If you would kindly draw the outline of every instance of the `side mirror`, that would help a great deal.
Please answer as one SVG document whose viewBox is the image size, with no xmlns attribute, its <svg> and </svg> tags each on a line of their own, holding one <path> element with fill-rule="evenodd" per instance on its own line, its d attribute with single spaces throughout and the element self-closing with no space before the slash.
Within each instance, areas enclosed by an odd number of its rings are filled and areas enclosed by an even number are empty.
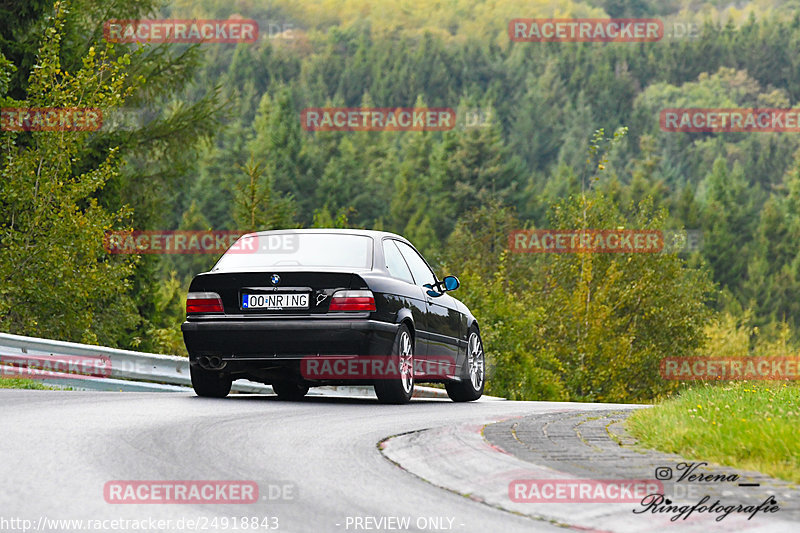
<svg viewBox="0 0 800 533">
<path fill-rule="evenodd" d="M 427 294 L 432 297 L 436 297 L 440 296 L 445 292 L 457 289 L 460 285 L 458 278 L 454 276 L 446 276 L 442 281 L 438 281 L 434 284 L 425 284 L 424 287 L 428 288 Z"/>
<path fill-rule="evenodd" d="M 445 291 L 451 291 L 455 290 L 460 287 L 460 282 L 457 277 L 450 275 L 443 279 Z"/>
</svg>

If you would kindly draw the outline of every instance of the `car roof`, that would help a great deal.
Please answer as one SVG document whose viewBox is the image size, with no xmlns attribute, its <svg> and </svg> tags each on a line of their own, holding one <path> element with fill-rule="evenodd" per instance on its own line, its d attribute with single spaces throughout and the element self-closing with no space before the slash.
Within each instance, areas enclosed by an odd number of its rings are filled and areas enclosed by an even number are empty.
<svg viewBox="0 0 800 533">
<path fill-rule="evenodd" d="M 407 244 L 416 250 L 416 247 L 407 239 L 395 233 L 374 230 L 358 229 L 328 228 L 304 228 L 302 229 L 293 229 L 267 230 L 252 232 L 242 235 L 240 238 L 250 235 L 260 236 L 265 235 L 296 234 L 327 234 L 350 235 L 364 236 L 369 237 L 378 242 L 378 246 L 373 249 L 373 258 L 376 253 L 383 254 L 383 251 L 378 252 L 379 245 L 379 241 L 385 238 L 391 238 L 399 240 Z M 378 269 L 377 264 L 373 261 L 372 267 L 363 270 L 374 270 Z M 216 270 L 216 265 L 212 270 Z M 311 268 L 319 268 L 317 267 L 308 267 Z"/>
<path fill-rule="evenodd" d="M 375 230 L 357 229 L 327 228 L 306 228 L 302 229 L 267 230 L 248 233 L 247 235 L 289 234 L 310 234 L 317 233 L 355 235 L 367 236 L 376 239 L 381 239 L 387 237 L 395 238 L 411 244 L 407 239 L 399 235 L 389 232 Z"/>
</svg>

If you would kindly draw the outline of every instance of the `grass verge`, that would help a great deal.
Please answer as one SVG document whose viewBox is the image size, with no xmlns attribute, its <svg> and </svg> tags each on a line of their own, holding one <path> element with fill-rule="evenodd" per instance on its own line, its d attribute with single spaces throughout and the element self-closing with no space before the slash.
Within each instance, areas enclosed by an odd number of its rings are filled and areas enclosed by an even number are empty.
<svg viewBox="0 0 800 533">
<path fill-rule="evenodd" d="M 626 424 L 627 429 L 645 446 L 667 452 L 679 454 L 689 460 L 713 462 L 745 470 L 753 470 L 800 484 L 800 386 L 796 385 L 743 382 L 726 384 L 704 385 L 685 390 L 678 395 L 652 408 L 639 410 L 629 417 Z"/>
<path fill-rule="evenodd" d="M 56 388 L 47 386 L 34 380 L 18 378 L 2 378 L 0 381 L 0 388 L 28 389 L 47 390 L 53 390 Z"/>
</svg>

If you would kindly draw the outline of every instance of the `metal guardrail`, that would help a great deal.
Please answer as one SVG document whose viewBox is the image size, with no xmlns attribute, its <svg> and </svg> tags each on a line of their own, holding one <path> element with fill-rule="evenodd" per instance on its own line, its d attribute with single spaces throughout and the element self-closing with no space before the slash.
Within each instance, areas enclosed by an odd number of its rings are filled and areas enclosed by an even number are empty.
<svg viewBox="0 0 800 533">
<path fill-rule="evenodd" d="M 6 375 L 30 376 L 40 372 L 36 377 L 45 384 L 84 390 L 141 391 L 186 391 L 191 385 L 188 359 L 184 357 L 149 353 L 47 339 L 0 333 L 0 369 Z M 374 390 L 367 386 L 312 387 L 309 395 L 374 396 Z M 274 390 L 270 386 L 245 380 L 238 380 L 233 383 L 232 391 L 243 393 L 272 394 Z M 447 398 L 446 392 L 442 389 L 416 386 L 414 397 Z"/>
<path fill-rule="evenodd" d="M 32 365 L 38 363 L 38 368 L 54 369 L 41 378 L 44 382 L 96 390 L 183 390 L 191 385 L 188 359 L 182 357 L 110 348 L 99 346 L 0 333 L 0 358 L 6 355 L 9 362 L 30 361 Z M 70 357 L 89 361 L 96 359 L 95 370 L 89 377 L 78 369 L 75 374 L 61 371 L 68 363 Z M 232 390 L 239 392 L 272 393 L 271 387 L 247 381 L 236 381 Z M 110 363 L 110 370 L 105 366 Z"/>
</svg>

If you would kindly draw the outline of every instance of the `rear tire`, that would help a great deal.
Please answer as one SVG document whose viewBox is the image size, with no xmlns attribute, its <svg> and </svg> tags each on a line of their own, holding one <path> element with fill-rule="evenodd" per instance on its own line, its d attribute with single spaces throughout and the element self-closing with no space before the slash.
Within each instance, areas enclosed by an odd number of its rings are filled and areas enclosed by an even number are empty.
<svg viewBox="0 0 800 533">
<path fill-rule="evenodd" d="M 296 401 L 301 399 L 310 391 L 308 386 L 298 384 L 298 383 L 287 381 L 272 382 L 273 390 L 280 400 Z"/>
<path fill-rule="evenodd" d="M 193 388 L 198 397 L 223 398 L 229 394 L 232 384 L 232 380 L 230 376 L 224 373 L 206 370 L 197 365 L 190 365 L 190 375 Z"/>
<path fill-rule="evenodd" d="M 393 367 L 398 369 L 400 373 L 399 378 L 389 378 L 377 380 L 374 384 L 375 392 L 380 402 L 386 404 L 403 404 L 408 403 L 413 395 L 414 379 L 413 339 L 407 326 L 403 323 L 398 330 L 392 349 L 391 355 L 387 356 Z"/>
<path fill-rule="evenodd" d="M 473 326 L 470 331 L 468 338 L 468 344 L 464 370 L 462 373 L 462 380 L 449 382 L 445 384 L 446 391 L 451 400 L 455 402 L 465 402 L 477 400 L 482 396 L 485 384 L 485 357 L 482 342 L 478 331 Z"/>
</svg>

